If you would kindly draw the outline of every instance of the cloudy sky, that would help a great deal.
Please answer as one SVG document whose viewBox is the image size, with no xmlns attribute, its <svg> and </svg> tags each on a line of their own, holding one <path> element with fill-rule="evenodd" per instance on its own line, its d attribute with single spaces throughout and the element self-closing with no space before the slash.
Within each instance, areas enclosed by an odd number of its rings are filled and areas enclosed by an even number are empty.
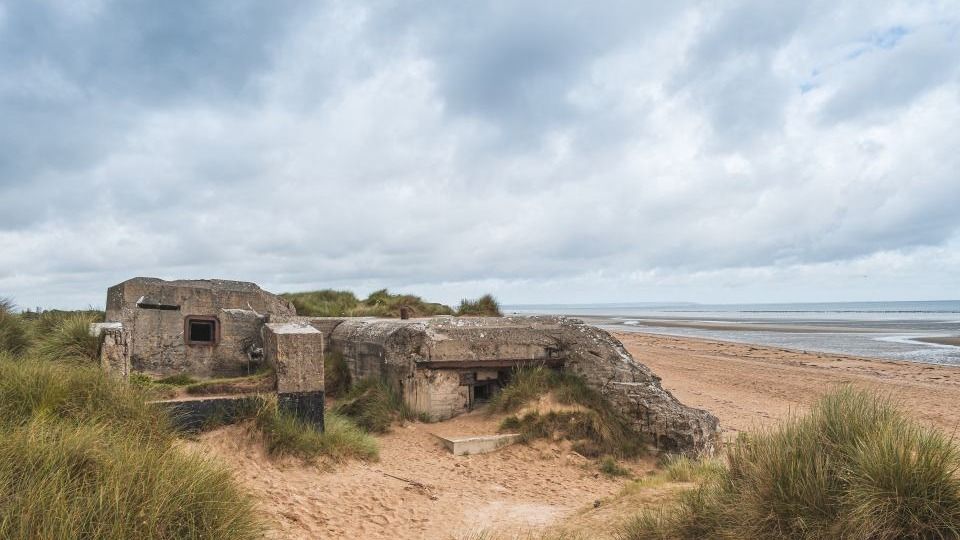
<svg viewBox="0 0 960 540">
<path fill-rule="evenodd" d="M 0 292 L 22 306 L 73 307 L 104 304 L 105 287 L 132 276 L 231 278 L 256 281 L 275 292 L 334 287 L 365 293 L 383 286 L 448 302 L 490 291 L 507 303 L 682 301 L 720 302 L 929 299 L 960 298 L 960 3 L 854 1 L 734 2 L 416 2 L 0 0 Z"/>
</svg>

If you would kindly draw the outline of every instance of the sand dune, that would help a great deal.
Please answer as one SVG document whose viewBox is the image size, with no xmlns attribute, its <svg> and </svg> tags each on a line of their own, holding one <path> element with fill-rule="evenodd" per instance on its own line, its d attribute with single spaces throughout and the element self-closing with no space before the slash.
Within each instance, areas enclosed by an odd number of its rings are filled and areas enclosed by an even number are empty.
<svg viewBox="0 0 960 540">
<path fill-rule="evenodd" d="M 624 482 L 598 474 L 596 466 L 562 445 L 540 443 L 530 446 L 516 445 L 488 455 L 453 456 L 442 448 L 433 433 L 448 435 L 493 434 L 500 420 L 475 413 L 437 424 L 409 423 L 380 438 L 381 462 L 309 465 L 292 460 L 272 461 L 241 427 L 234 426 L 208 433 L 189 445 L 222 458 L 235 472 L 237 478 L 261 499 L 260 508 L 273 527 L 271 538 L 448 539 L 476 530 L 491 529 L 508 533 L 562 526 L 608 538 L 618 519 L 626 518 L 633 509 L 592 505 L 620 491 Z M 800 352 L 766 347 L 630 333 L 618 335 L 638 361 L 644 362 L 663 378 L 663 385 L 684 402 L 718 414 L 727 437 L 803 409 L 835 384 L 851 383 L 879 389 L 898 399 L 920 419 L 952 432 L 960 419 L 960 368 Z M 633 469 L 640 474 L 653 469 L 652 460 L 635 462 Z M 664 494 L 650 493 L 652 502 Z"/>
</svg>

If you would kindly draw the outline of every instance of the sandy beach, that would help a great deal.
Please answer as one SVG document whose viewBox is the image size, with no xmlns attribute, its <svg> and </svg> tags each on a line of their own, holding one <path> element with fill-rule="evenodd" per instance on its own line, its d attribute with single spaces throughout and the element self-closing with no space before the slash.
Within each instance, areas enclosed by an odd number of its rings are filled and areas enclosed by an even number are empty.
<svg viewBox="0 0 960 540">
<path fill-rule="evenodd" d="M 478 411 L 439 424 L 408 423 L 381 437 L 381 462 L 307 465 L 294 461 L 272 461 L 237 425 L 208 433 L 189 445 L 228 462 L 239 480 L 261 499 L 260 507 L 272 526 L 271 538 L 339 538 L 454 539 L 486 528 L 509 534 L 558 526 L 588 529 L 601 538 L 633 509 L 601 506 L 595 510 L 594 504 L 619 492 L 627 480 L 599 475 L 595 464 L 570 451 L 566 446 L 542 442 L 530 446 L 516 445 L 488 455 L 454 456 L 443 449 L 433 434 L 475 435 L 495 433 L 499 420 Z M 952 432 L 960 420 L 960 368 L 802 352 L 766 347 L 632 333 L 616 333 L 637 360 L 650 366 L 663 379 L 663 385 L 687 404 L 710 410 L 720 418 L 725 437 L 771 422 L 795 411 L 802 411 L 822 393 L 838 384 L 851 383 L 888 393 L 922 421 Z M 629 464 L 638 476 L 654 469 L 652 458 Z"/>
<path fill-rule="evenodd" d="M 662 378 L 662 384 L 684 403 L 709 410 L 718 416 L 726 433 L 748 430 L 753 426 L 764 425 L 793 411 L 802 411 L 822 393 L 840 384 L 848 383 L 878 390 L 899 401 L 909 412 L 922 421 L 951 432 L 960 425 L 960 367 L 797 351 L 745 344 L 622 332 L 615 334 L 639 362 L 644 363 Z"/>
</svg>

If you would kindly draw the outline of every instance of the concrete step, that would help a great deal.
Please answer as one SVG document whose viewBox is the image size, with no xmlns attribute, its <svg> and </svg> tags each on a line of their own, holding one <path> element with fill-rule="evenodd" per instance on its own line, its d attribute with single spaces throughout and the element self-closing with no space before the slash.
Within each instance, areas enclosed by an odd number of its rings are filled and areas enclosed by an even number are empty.
<svg viewBox="0 0 960 540">
<path fill-rule="evenodd" d="M 520 440 L 520 434 L 510 433 L 512 434 L 481 435 L 483 436 L 442 436 L 434 434 L 442 443 L 445 447 L 455 455 L 470 455 L 487 453 L 492 452 L 516 442 Z"/>
</svg>

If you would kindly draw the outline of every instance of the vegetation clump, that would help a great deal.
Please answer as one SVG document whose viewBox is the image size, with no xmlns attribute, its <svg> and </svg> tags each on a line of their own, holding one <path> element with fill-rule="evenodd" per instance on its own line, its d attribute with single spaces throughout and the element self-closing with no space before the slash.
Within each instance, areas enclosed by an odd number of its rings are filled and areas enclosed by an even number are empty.
<svg viewBox="0 0 960 540">
<path fill-rule="evenodd" d="M 337 291 L 328 289 L 313 292 L 285 293 L 280 295 L 293 303 L 299 315 L 310 316 L 369 316 L 399 318 L 404 307 L 413 316 L 453 315 L 454 311 L 446 305 L 424 301 L 421 297 L 413 295 L 393 294 L 384 289 L 373 292 L 365 300 L 359 300 L 351 291 Z"/>
<path fill-rule="evenodd" d="M 263 529 L 254 516 L 252 500 L 239 490 L 228 471 L 198 454 L 180 451 L 173 446 L 174 436 L 164 415 L 147 405 L 138 390 L 108 378 L 95 367 L 30 358 L 13 359 L 8 355 L 0 355 L 0 502 L 0 538 L 22 539 L 43 538 L 258 538 Z"/>
<path fill-rule="evenodd" d="M 341 401 L 332 409 L 335 413 L 351 419 L 364 430 L 374 433 L 386 433 L 395 420 L 405 420 L 411 418 L 412 414 L 408 407 L 404 404 L 402 398 L 396 388 L 379 378 L 372 377 L 361 380 L 350 389 Z"/>
<path fill-rule="evenodd" d="M 501 431 L 520 432 L 522 440 L 529 441 L 542 438 L 563 439 L 574 441 L 574 450 L 588 457 L 597 457 L 608 455 L 625 458 L 641 455 L 645 449 L 645 439 L 631 425 L 599 392 L 588 386 L 583 379 L 571 373 L 556 371 L 540 366 L 515 370 L 510 383 L 491 401 L 490 412 L 513 412 L 542 395 L 550 393 L 559 404 L 580 406 L 575 410 L 539 412 L 531 411 L 521 416 L 509 416 L 501 423 Z"/>
<path fill-rule="evenodd" d="M 490 294 L 486 294 L 475 300 L 462 299 L 457 311 L 457 316 L 477 316 L 500 317 L 502 314 L 498 301 Z"/>
<path fill-rule="evenodd" d="M 26 324 L 22 318 L 14 312 L 15 306 L 11 300 L 4 298 L 0 298 L 0 354 L 6 353 L 15 356 L 22 354 L 28 347 L 30 342 L 29 337 L 29 330 Z"/>
<path fill-rule="evenodd" d="M 90 325 L 98 320 L 96 316 L 81 312 L 76 312 L 57 318 L 49 330 L 35 333 L 33 353 L 39 358 L 50 361 L 61 361 L 66 360 L 91 363 L 98 361 L 99 339 L 90 333 Z M 41 318 L 37 324 L 47 323 L 51 320 Z"/>
<path fill-rule="evenodd" d="M 291 415 L 282 412 L 278 409 L 276 399 L 272 397 L 263 399 L 262 406 L 255 412 L 254 425 L 263 436 L 266 447 L 270 454 L 279 456 L 290 455 L 310 460 L 320 456 L 326 456 L 338 462 L 352 458 L 371 461 L 378 459 L 379 451 L 377 441 L 352 421 L 334 412 L 327 412 L 324 417 L 324 432 L 319 432 L 311 425 Z"/>
<path fill-rule="evenodd" d="M 370 316 L 392 318 L 400 318 L 403 310 L 413 317 L 426 317 L 440 315 L 479 316 L 502 316 L 499 304 L 494 297 L 488 294 L 474 300 L 462 300 L 459 308 L 455 310 L 444 304 L 424 301 L 420 296 L 405 294 L 392 294 L 386 289 L 375 291 L 362 300 L 358 299 L 353 292 L 327 289 L 317 291 L 294 293 L 285 293 L 280 296 L 292 302 L 299 315 L 322 317 L 349 317 Z"/>
<path fill-rule="evenodd" d="M 622 540 L 661 538 L 841 538 L 899 539 L 904 538 L 957 538 L 960 534 L 960 454 L 953 440 L 934 430 L 914 423 L 887 400 L 865 391 L 844 388 L 824 396 L 806 416 L 789 419 L 776 427 L 751 436 L 741 436 L 728 452 L 728 465 L 698 487 L 684 493 L 674 505 L 642 513 L 624 527 L 619 535 Z"/>
</svg>

